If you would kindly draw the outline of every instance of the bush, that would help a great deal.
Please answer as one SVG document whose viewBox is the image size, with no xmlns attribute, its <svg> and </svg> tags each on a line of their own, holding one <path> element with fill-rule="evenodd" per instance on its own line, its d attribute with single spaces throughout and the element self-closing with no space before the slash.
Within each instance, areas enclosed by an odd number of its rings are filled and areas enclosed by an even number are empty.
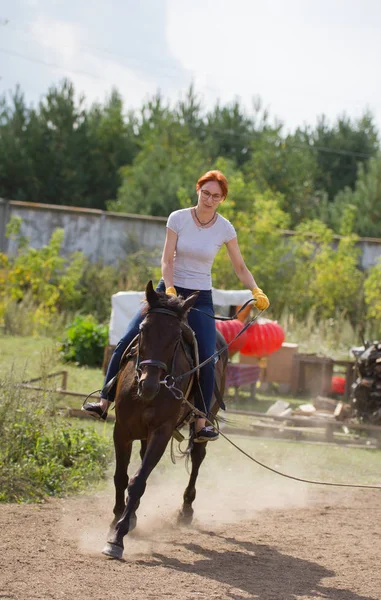
<svg viewBox="0 0 381 600">
<path fill-rule="evenodd" d="M 99 324 L 93 316 L 90 315 L 86 316 L 78 316 L 67 329 L 65 338 L 61 342 L 61 347 L 60 349 L 63 359 L 69 362 L 75 362 L 80 365 L 95 366 L 101 366 L 103 358 L 104 349 L 107 343 L 108 337 L 108 326 Z"/>
<path fill-rule="evenodd" d="M 55 322 L 58 314 L 67 309 L 80 298 L 80 292 L 78 284 L 85 266 L 85 258 L 82 253 L 77 252 L 64 259 L 60 254 L 65 232 L 61 229 L 55 229 L 48 244 L 39 249 L 29 247 L 29 241 L 20 235 L 22 220 L 14 216 L 7 225 L 7 236 L 16 241 L 18 247 L 16 256 L 12 258 L 0 253 L 0 325 L 3 320 L 5 331 L 20 332 L 20 328 L 13 316 L 15 312 L 15 307 L 22 307 L 23 311 L 29 317 L 29 328 L 32 333 L 40 333 L 49 328 L 51 324 Z"/>
<path fill-rule="evenodd" d="M 137 236 L 130 234 L 125 240 L 114 265 L 106 265 L 100 261 L 93 265 L 82 253 L 76 252 L 67 257 L 60 256 L 65 233 L 61 228 L 54 231 L 48 244 L 39 249 L 30 247 L 28 239 L 21 236 L 22 219 L 13 216 L 7 227 L 7 236 L 17 244 L 17 255 L 11 258 L 0 252 L 0 324 L 8 334 L 24 335 L 35 334 L 40 335 L 53 334 L 58 325 L 61 330 L 72 314 L 92 314 L 101 322 L 108 320 L 111 308 L 110 301 L 112 294 L 124 289 L 144 290 L 148 281 L 160 279 L 159 251 L 150 251 L 142 247 Z"/>
<path fill-rule="evenodd" d="M 86 489 L 89 482 L 96 482 L 104 475 L 110 451 L 109 441 L 93 430 L 80 428 L 54 414 L 54 405 L 51 394 L 37 393 L 31 397 L 31 392 L 18 387 L 11 380 L 1 380 L 0 386 L 0 460 L 2 467 L 0 473 L 0 502 L 38 501 L 47 496 L 61 496 L 68 493 Z"/>
<path fill-rule="evenodd" d="M 373 324 L 375 331 L 375 336 L 378 337 L 381 335 L 381 261 L 380 261 L 369 269 L 367 278 L 364 285 L 365 302 L 367 307 L 367 317 Z"/>
<path fill-rule="evenodd" d="M 70 310 L 74 310 L 77 313 L 93 315 L 99 322 L 106 322 L 110 319 L 111 305 L 111 295 L 120 291 L 119 284 L 120 271 L 118 267 L 113 265 L 106 265 L 99 261 L 96 263 L 87 262 L 78 285 L 80 290 L 80 296 L 76 301 L 71 303 Z"/>
</svg>

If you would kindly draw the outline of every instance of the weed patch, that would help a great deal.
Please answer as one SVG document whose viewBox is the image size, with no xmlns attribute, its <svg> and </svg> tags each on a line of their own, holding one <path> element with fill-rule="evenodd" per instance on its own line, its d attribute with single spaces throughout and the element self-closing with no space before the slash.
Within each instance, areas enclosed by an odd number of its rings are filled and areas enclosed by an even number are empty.
<svg viewBox="0 0 381 600">
<path fill-rule="evenodd" d="M 86 428 L 78 428 L 59 415 L 50 396 L 43 392 L 31 392 L 19 387 L 13 379 L 9 378 L 0 380 L 0 502 L 11 502 L 38 501 L 47 496 L 59 496 L 79 491 L 102 478 L 105 472 L 111 449 L 109 440 L 92 429 Z"/>
</svg>

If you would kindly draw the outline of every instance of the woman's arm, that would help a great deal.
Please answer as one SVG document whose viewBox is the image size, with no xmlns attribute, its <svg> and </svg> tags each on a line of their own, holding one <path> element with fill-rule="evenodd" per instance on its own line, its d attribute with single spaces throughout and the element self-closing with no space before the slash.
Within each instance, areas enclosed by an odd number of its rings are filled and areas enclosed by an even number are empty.
<svg viewBox="0 0 381 600">
<path fill-rule="evenodd" d="M 257 287 L 257 285 L 252 274 L 250 272 L 245 263 L 240 250 L 237 238 L 234 238 L 226 244 L 228 252 L 228 254 L 234 270 L 236 274 L 240 280 L 248 289 L 252 290 Z"/>
<path fill-rule="evenodd" d="M 173 287 L 173 273 L 174 257 L 177 241 L 177 234 L 173 231 L 167 227 L 166 232 L 166 239 L 164 245 L 161 262 L 162 276 L 165 282 L 166 288 Z"/>
<path fill-rule="evenodd" d="M 252 274 L 251 274 L 246 265 L 241 254 L 237 238 L 235 238 L 226 244 L 227 246 L 229 257 L 235 272 L 242 283 L 251 290 L 255 300 L 254 304 L 258 310 L 264 310 L 268 308 L 270 304 L 266 295 L 257 285 Z"/>
</svg>

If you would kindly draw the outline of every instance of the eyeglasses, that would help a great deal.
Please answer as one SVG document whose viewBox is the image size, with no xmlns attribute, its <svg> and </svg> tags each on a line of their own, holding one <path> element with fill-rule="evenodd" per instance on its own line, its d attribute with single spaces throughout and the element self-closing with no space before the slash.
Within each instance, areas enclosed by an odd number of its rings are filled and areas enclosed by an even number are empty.
<svg viewBox="0 0 381 600">
<path fill-rule="evenodd" d="M 213 194 L 212 194 L 207 190 L 202 189 L 201 191 L 201 195 L 206 199 L 208 199 L 211 197 L 214 202 L 218 202 L 222 200 L 223 197 L 222 194 L 217 194 L 219 193 Z"/>
</svg>

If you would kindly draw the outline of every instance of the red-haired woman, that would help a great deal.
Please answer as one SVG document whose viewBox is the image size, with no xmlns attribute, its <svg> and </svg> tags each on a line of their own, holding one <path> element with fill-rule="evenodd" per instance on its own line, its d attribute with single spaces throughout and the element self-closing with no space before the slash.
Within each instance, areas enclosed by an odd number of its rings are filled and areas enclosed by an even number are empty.
<svg viewBox="0 0 381 600">
<path fill-rule="evenodd" d="M 257 309 L 264 310 L 269 306 L 269 299 L 258 286 L 243 260 L 233 225 L 218 213 L 219 206 L 226 199 L 228 192 L 228 183 L 226 178 L 218 169 L 206 173 L 197 181 L 196 188 L 198 199 L 196 206 L 176 211 L 170 214 L 167 223 L 166 237 L 162 257 L 162 278 L 156 289 L 167 294 L 180 295 L 185 298 L 197 290 L 199 294 L 195 305 L 201 312 L 190 310 L 188 317 L 189 326 L 194 330 L 198 344 L 200 362 L 204 361 L 214 353 L 216 344 L 216 329 L 214 320 L 202 313 L 214 314 L 212 299 L 212 288 L 211 271 L 215 256 L 223 244 L 227 245 L 228 254 L 234 270 L 241 282 L 252 291 Z M 137 334 L 139 326 L 143 319 L 140 310 L 130 323 L 127 331 L 116 347 L 110 362 L 106 376 L 105 385 L 117 374 L 121 357 L 124 351 Z M 200 369 L 200 384 L 205 404 L 205 411 L 209 411 L 213 395 L 214 383 L 214 360 Z M 114 401 L 115 387 L 107 395 L 103 393 L 98 403 L 86 403 L 83 408 L 92 415 L 105 419 L 110 405 Z M 205 419 L 199 418 L 195 424 L 195 442 L 203 442 L 212 441 L 218 438 L 218 433 L 210 426 L 206 426 Z"/>
</svg>

